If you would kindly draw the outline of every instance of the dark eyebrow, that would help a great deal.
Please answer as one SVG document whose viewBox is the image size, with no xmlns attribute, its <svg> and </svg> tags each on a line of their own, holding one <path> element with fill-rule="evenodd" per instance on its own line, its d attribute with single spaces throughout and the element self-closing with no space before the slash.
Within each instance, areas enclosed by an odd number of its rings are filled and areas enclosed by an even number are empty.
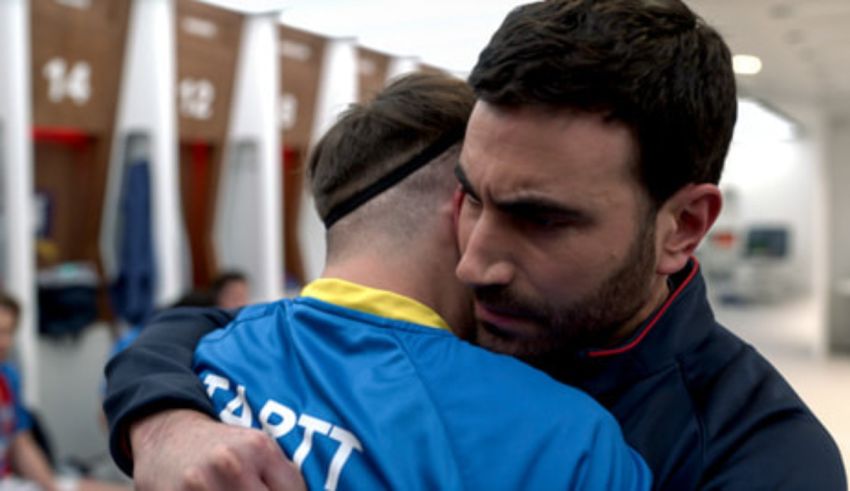
<svg viewBox="0 0 850 491">
<path fill-rule="evenodd" d="M 562 203 L 540 197 L 517 198 L 509 201 L 495 202 L 495 207 L 502 212 L 509 215 L 519 217 L 546 217 L 572 223 L 576 225 L 585 225 L 590 223 L 593 219 L 586 212 L 576 208 L 565 205 Z"/>
<path fill-rule="evenodd" d="M 544 197 L 528 196 L 494 203 L 497 209 L 506 214 L 518 217 L 549 217 L 579 225 L 584 225 L 592 222 L 592 217 L 584 211 Z M 455 174 L 464 192 L 480 202 L 480 199 L 467 177 L 459 161 L 455 168 Z"/>
<path fill-rule="evenodd" d="M 455 167 L 455 175 L 459 182 L 464 192 L 469 195 L 473 198 L 480 201 L 480 199 L 467 177 L 459 162 Z"/>
</svg>

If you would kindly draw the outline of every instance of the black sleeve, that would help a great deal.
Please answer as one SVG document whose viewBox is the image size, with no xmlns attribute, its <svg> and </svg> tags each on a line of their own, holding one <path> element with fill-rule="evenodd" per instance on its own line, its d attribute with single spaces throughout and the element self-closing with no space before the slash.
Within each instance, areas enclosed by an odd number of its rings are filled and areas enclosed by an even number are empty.
<svg viewBox="0 0 850 491">
<path fill-rule="evenodd" d="M 815 490 L 834 491 L 847 491 L 847 480 L 840 453 L 834 441 L 823 426 L 810 415 L 790 414 L 776 416 L 778 421 L 766 423 L 765 427 L 753 431 L 751 437 L 741 443 L 722 461 L 716 462 L 714 468 L 707 471 L 700 486 L 701 491 L 741 491 L 764 490 L 801 491 Z"/>
<path fill-rule="evenodd" d="M 109 424 L 109 444 L 111 454 L 118 465 L 127 475 L 132 475 L 132 458 L 129 442 L 129 428 L 133 422 L 153 413 L 168 409 L 188 408 L 216 417 L 203 385 L 192 369 L 195 346 L 204 335 L 231 322 L 238 312 L 211 308 L 178 308 L 165 311 L 153 317 L 133 344 L 108 362 L 105 369 L 107 388 L 103 408 Z"/>
</svg>

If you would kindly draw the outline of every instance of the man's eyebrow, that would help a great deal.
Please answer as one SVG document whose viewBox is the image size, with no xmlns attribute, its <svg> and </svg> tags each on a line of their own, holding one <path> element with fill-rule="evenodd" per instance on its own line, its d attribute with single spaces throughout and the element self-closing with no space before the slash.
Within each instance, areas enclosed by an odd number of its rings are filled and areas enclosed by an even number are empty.
<svg viewBox="0 0 850 491">
<path fill-rule="evenodd" d="M 480 200 L 479 196 L 478 196 L 473 187 L 469 181 L 459 162 L 455 165 L 455 174 L 464 192 L 469 195 L 476 200 Z"/>
<path fill-rule="evenodd" d="M 501 201 L 495 200 L 494 203 L 497 209 L 506 214 L 519 217 L 547 217 L 572 222 L 578 225 L 591 223 L 591 216 L 583 210 L 543 197 L 531 196 Z"/>
</svg>

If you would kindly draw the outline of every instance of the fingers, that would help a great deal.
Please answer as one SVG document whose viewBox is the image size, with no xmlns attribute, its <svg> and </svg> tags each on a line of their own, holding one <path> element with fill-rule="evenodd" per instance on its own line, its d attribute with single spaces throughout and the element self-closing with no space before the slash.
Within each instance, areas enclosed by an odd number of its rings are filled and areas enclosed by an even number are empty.
<svg viewBox="0 0 850 491">
<path fill-rule="evenodd" d="M 254 458 L 253 462 L 256 467 L 256 472 L 269 491 L 306 491 L 306 485 L 297 466 L 287 458 L 278 444 L 267 434 L 257 431 L 255 437 L 245 446 L 252 449 Z"/>
<path fill-rule="evenodd" d="M 237 451 L 225 444 L 217 444 L 210 450 L 206 460 L 201 464 L 188 467 L 182 475 L 182 481 L 178 485 L 178 491 L 225 491 L 232 490 L 261 491 L 268 491 L 269 489 L 262 481 L 259 475 L 249 461 L 244 461 Z"/>
<path fill-rule="evenodd" d="M 284 457 L 281 451 L 279 454 L 269 461 L 264 467 L 260 469 L 262 479 L 270 491 L 306 491 L 306 485 L 300 472 L 296 465 L 292 462 Z"/>
<path fill-rule="evenodd" d="M 168 422 L 156 436 L 147 439 L 148 445 L 139 445 L 138 449 L 134 448 L 135 459 L 134 480 L 139 491 L 229 491 L 233 490 L 260 491 L 301 491 L 307 489 L 297 467 L 287 459 L 276 441 L 260 430 L 228 426 L 208 420 L 200 419 L 195 421 L 183 420 L 187 424 L 179 425 L 177 420 Z"/>
<path fill-rule="evenodd" d="M 263 432 L 256 430 L 240 430 L 238 432 L 238 440 L 214 445 L 208 451 L 203 461 L 186 469 L 179 491 L 227 491 L 236 489 L 250 491 L 306 491 L 306 486 L 296 466 L 287 459 L 276 442 Z"/>
</svg>

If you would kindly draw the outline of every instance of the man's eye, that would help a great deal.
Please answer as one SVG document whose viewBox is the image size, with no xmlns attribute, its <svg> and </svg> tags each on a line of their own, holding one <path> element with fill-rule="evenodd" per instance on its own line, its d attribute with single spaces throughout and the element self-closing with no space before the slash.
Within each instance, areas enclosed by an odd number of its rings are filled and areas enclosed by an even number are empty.
<svg viewBox="0 0 850 491">
<path fill-rule="evenodd" d="M 473 206 L 480 206 L 481 204 L 480 200 L 468 192 L 464 192 L 467 203 Z"/>
<path fill-rule="evenodd" d="M 526 223 L 535 227 L 542 229 L 557 229 L 565 227 L 569 225 L 568 221 L 561 219 L 563 218 L 544 215 L 531 215 L 523 217 L 523 218 Z"/>
</svg>

